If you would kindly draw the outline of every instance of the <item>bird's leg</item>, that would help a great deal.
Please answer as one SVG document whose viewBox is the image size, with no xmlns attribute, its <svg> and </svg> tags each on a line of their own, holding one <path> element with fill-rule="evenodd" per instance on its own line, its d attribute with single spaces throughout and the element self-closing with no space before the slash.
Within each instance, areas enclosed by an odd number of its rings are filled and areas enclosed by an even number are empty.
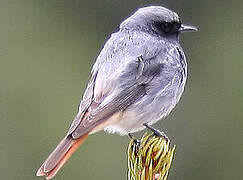
<svg viewBox="0 0 243 180">
<path fill-rule="evenodd" d="M 137 148 L 138 146 L 139 148 L 140 142 L 138 139 L 134 138 L 132 134 L 130 133 L 128 133 L 128 135 L 134 142 Z"/>
<path fill-rule="evenodd" d="M 165 138 L 166 141 L 169 141 L 169 139 L 167 135 L 162 131 L 160 131 L 154 128 L 146 123 L 142 124 L 148 129 L 152 131 L 156 136 L 159 136 Z"/>
<path fill-rule="evenodd" d="M 133 135 L 130 133 L 128 133 L 128 135 L 130 138 L 134 140 Z"/>
</svg>

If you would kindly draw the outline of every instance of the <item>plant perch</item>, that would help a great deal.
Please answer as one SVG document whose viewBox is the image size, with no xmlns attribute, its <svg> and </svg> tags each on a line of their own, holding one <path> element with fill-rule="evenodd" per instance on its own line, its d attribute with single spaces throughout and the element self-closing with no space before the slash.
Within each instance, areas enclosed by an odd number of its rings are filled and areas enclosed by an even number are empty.
<svg viewBox="0 0 243 180">
<path fill-rule="evenodd" d="M 128 180 L 166 180 L 168 176 L 169 170 L 171 166 L 172 161 L 175 150 L 175 145 L 172 149 L 170 146 L 170 141 L 165 139 L 164 137 L 160 137 L 153 134 L 149 134 L 145 133 L 140 141 L 132 139 L 128 146 Z"/>
</svg>

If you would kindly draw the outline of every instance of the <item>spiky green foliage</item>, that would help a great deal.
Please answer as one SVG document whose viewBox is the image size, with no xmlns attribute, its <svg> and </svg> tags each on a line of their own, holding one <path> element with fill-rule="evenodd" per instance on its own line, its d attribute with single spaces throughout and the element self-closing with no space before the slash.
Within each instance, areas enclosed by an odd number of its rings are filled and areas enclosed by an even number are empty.
<svg viewBox="0 0 243 180">
<path fill-rule="evenodd" d="M 172 149 L 170 146 L 170 141 L 162 137 L 157 136 L 153 134 L 149 134 L 145 133 L 140 141 L 131 140 L 128 147 L 128 180 L 166 180 L 168 176 L 169 171 L 172 161 L 175 150 L 175 145 Z"/>
</svg>

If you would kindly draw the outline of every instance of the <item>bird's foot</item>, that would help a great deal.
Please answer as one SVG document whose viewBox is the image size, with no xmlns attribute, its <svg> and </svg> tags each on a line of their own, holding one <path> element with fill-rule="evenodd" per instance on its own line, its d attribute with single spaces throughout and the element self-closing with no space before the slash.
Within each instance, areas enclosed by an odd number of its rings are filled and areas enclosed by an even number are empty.
<svg viewBox="0 0 243 180">
<path fill-rule="evenodd" d="M 162 137 L 168 142 L 169 140 L 168 136 L 162 131 L 160 131 L 154 128 L 146 123 L 142 124 L 148 129 L 152 131 L 154 134 L 154 135 Z"/>
<path fill-rule="evenodd" d="M 138 147 L 140 146 L 140 140 L 137 139 L 133 137 L 134 136 L 130 133 L 128 133 L 128 135 L 134 142 L 137 148 Z"/>
</svg>

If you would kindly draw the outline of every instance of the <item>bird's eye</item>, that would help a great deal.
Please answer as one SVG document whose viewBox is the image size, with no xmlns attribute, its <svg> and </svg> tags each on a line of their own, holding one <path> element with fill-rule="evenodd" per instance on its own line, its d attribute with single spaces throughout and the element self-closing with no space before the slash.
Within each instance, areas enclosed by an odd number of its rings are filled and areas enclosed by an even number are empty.
<svg viewBox="0 0 243 180">
<path fill-rule="evenodd" d="M 164 33 L 166 34 L 170 34 L 178 32 L 179 29 L 181 25 L 179 22 L 167 22 L 163 21 L 165 22 L 155 22 L 154 25 L 156 31 L 161 34 L 161 33 L 164 34 Z"/>
<path fill-rule="evenodd" d="M 162 28 L 162 30 L 166 33 L 168 33 L 171 29 L 172 27 L 170 23 L 166 22 L 165 22 L 161 24 Z"/>
<path fill-rule="evenodd" d="M 174 22 L 172 25 L 172 29 L 170 29 L 174 32 L 177 32 L 181 26 L 181 23 L 179 22 Z"/>
</svg>

